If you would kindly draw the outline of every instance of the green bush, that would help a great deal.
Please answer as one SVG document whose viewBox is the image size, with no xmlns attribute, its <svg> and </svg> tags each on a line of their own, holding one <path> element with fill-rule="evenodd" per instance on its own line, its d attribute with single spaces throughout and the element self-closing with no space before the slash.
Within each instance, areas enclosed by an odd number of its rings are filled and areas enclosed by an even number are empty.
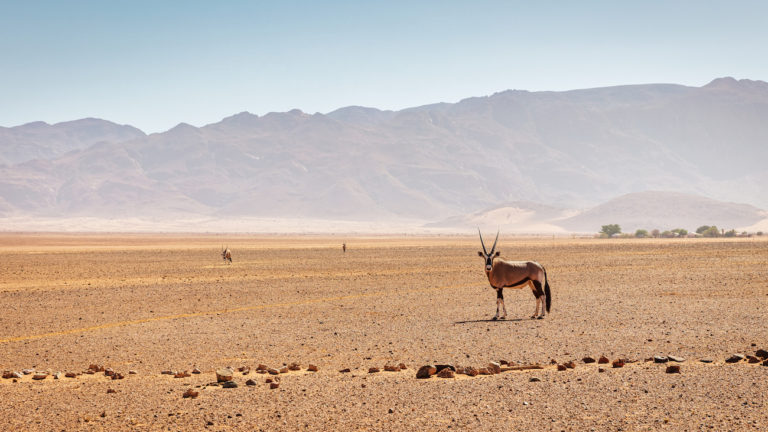
<svg viewBox="0 0 768 432">
<path fill-rule="evenodd" d="M 621 233 L 621 229 L 619 225 L 617 224 L 610 224 L 606 225 L 602 225 L 600 233 L 605 235 L 609 237 L 613 236 L 613 235 Z"/>
<path fill-rule="evenodd" d="M 635 237 L 640 238 L 645 238 L 649 236 L 649 234 L 647 230 L 643 229 L 637 229 L 635 233 Z"/>
</svg>

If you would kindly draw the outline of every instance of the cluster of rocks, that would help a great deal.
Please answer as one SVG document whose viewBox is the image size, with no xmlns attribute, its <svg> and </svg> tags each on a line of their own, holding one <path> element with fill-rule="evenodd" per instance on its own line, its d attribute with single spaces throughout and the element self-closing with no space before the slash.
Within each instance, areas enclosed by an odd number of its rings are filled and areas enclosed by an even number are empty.
<svg viewBox="0 0 768 432">
<path fill-rule="evenodd" d="M 421 379 L 427 379 L 435 375 L 441 378 L 453 378 L 457 375 L 466 375 L 472 377 L 479 375 L 495 375 L 507 371 L 516 370 L 543 369 L 543 366 L 537 364 L 523 365 L 518 365 L 512 362 L 502 360 L 498 362 L 489 362 L 485 367 L 463 366 L 455 366 L 451 364 L 425 365 L 419 368 L 416 374 L 416 378 Z"/>
<path fill-rule="evenodd" d="M 736 363 L 740 362 L 745 361 L 752 364 L 760 363 L 764 366 L 768 366 L 768 350 L 763 349 L 759 349 L 755 351 L 754 355 L 734 354 L 725 359 L 725 363 Z"/>
<path fill-rule="evenodd" d="M 384 371 L 391 372 L 398 372 L 402 370 L 406 370 L 407 366 L 403 363 L 396 364 L 398 365 L 387 363 L 383 368 Z M 371 367 L 368 369 L 368 373 L 378 373 L 382 371 L 382 368 L 375 367 Z"/>
<path fill-rule="evenodd" d="M 251 374 L 251 368 L 248 366 L 241 366 L 236 370 L 231 367 L 227 367 L 216 370 L 216 381 L 205 385 L 202 387 L 221 387 L 227 389 L 238 388 L 239 386 L 234 377 L 239 373 L 244 376 Z M 270 389 L 275 389 L 279 388 L 281 380 L 279 375 L 287 373 L 291 371 L 299 371 L 303 368 L 297 363 L 292 363 L 279 368 L 273 368 L 263 364 L 259 364 L 255 369 L 255 373 L 272 375 L 264 380 Z M 191 375 L 187 371 L 181 372 L 167 371 L 163 371 L 162 374 L 172 375 L 177 378 L 189 377 Z M 183 398 L 197 398 L 200 392 L 189 387 L 183 394 Z M 309 363 L 305 371 L 314 372 L 318 372 L 318 366 Z M 246 386 L 256 386 L 257 382 L 253 379 L 248 379 L 245 383 Z M 202 373 L 196 368 L 190 373 L 197 374 Z"/>
<path fill-rule="evenodd" d="M 105 376 L 109 377 L 113 380 L 124 379 L 125 375 L 122 373 L 114 371 L 112 368 L 105 368 L 104 366 L 97 364 L 90 364 L 88 368 L 82 372 L 68 372 L 64 373 L 60 372 L 53 372 L 49 369 L 45 371 L 39 371 L 32 369 L 24 369 L 20 372 L 12 371 L 4 371 L 1 378 L 8 379 L 12 379 L 16 380 L 21 378 L 26 375 L 32 375 L 32 380 L 43 380 L 52 375 L 54 379 L 61 379 L 62 377 L 71 378 L 75 378 L 84 374 L 93 375 L 97 373 L 103 372 Z M 135 373 L 133 370 L 128 373 Z"/>
</svg>

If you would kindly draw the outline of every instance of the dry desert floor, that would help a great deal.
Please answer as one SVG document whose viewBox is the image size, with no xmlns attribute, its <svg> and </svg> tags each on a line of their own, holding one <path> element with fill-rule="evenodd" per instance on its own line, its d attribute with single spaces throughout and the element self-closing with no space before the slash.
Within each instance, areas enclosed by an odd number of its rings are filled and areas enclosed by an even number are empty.
<svg viewBox="0 0 768 432">
<path fill-rule="evenodd" d="M 768 430 L 768 368 L 755 353 L 768 349 L 768 241 L 761 239 L 617 240 L 501 237 L 498 245 L 505 259 L 538 261 L 546 267 L 552 291 L 552 311 L 544 320 L 530 320 L 535 301 L 529 288 L 504 290 L 509 319 L 491 322 L 496 298 L 485 277 L 477 237 L 394 237 L 99 234 L 1 234 L 0 239 L 0 369 L 8 378 L 0 379 L 0 430 L 62 431 L 85 430 L 484 430 L 624 430 Z M 517 366 L 541 365 L 540 369 L 508 370 L 498 374 L 416 379 L 417 369 L 427 364 L 482 368 L 500 361 Z M 232 367 L 236 389 L 215 385 L 217 369 Z M 279 370 L 294 363 L 300 368 L 275 375 L 256 370 L 260 364 Z M 221 245 L 232 249 L 232 265 L 221 261 Z M 655 363 L 652 357 L 672 355 L 681 362 Z M 583 358 L 603 356 L 612 363 L 586 363 Z M 734 353 L 746 356 L 742 361 L 725 362 Z M 113 380 L 101 367 L 124 377 Z M 669 365 L 679 366 L 679 373 L 666 373 Z M 198 397 L 182 397 L 190 388 Z M 625 366 L 612 367 L 621 358 Z"/>
</svg>

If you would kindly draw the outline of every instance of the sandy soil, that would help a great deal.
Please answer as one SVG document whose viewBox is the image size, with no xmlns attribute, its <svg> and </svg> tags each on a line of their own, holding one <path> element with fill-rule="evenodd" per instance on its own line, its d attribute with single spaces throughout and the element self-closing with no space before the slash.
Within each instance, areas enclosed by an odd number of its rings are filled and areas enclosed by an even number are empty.
<svg viewBox="0 0 768 432">
<path fill-rule="evenodd" d="M 484 276 L 476 237 L 397 237 L 181 235 L 0 234 L 0 371 L 83 372 L 96 363 L 126 375 L 115 381 L 101 373 L 33 380 L 33 374 L 0 380 L 0 430 L 558 430 L 765 430 L 768 426 L 768 368 L 758 363 L 725 363 L 726 357 L 768 348 L 768 241 L 757 239 L 709 240 L 597 240 L 501 238 L 499 246 L 504 258 L 537 260 L 546 267 L 553 292 L 552 311 L 545 320 L 529 320 L 535 303 L 530 290 L 505 290 L 509 320 L 488 321 L 495 311 L 495 296 Z M 417 368 L 428 363 L 481 367 L 498 360 L 545 366 L 541 370 L 511 371 L 489 376 L 415 379 Z M 302 370 L 281 374 L 279 389 L 269 389 L 268 374 L 255 373 L 259 363 L 277 368 L 297 362 Z M 250 367 L 249 374 L 235 373 L 236 389 L 212 386 L 217 368 Z M 679 374 L 665 374 L 666 365 L 645 360 L 657 354 L 684 357 Z M 583 363 L 583 356 L 628 359 L 623 368 Z M 369 368 L 402 363 L 409 368 L 398 372 L 369 373 Z M 225 265 L 218 254 L 223 243 L 232 249 L 234 263 Z M 191 370 L 196 367 L 203 372 L 181 379 L 160 372 Z M 557 364 L 574 361 L 576 368 L 558 372 Z M 181 397 L 190 387 L 200 393 L 196 399 Z M 305 370 L 310 363 L 318 366 L 317 373 Z"/>
</svg>

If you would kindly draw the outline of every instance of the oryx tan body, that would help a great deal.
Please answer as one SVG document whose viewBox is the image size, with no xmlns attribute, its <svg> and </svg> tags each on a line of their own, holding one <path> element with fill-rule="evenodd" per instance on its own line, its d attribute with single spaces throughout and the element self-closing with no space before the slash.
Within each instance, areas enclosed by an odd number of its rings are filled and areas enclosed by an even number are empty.
<svg viewBox="0 0 768 432">
<path fill-rule="evenodd" d="M 227 246 L 226 250 L 223 246 L 222 249 L 221 255 L 223 260 L 228 263 L 228 264 L 232 262 L 232 259 L 231 252 Z"/>
<path fill-rule="evenodd" d="M 512 261 L 500 259 L 500 252 L 495 251 L 498 233 L 490 254 L 486 250 L 480 234 L 483 251 L 478 252 L 478 255 L 486 259 L 485 273 L 492 288 L 497 291 L 497 311 L 493 319 L 499 319 L 500 307 L 504 314 L 502 318 L 506 318 L 506 310 L 503 298 L 503 288 L 509 288 L 520 289 L 527 285 L 531 288 L 536 300 L 535 311 L 531 318 L 544 318 L 545 312 L 549 312 L 551 303 L 551 295 L 545 268 L 538 263 L 531 261 Z M 539 305 L 542 309 L 539 315 Z"/>
</svg>

